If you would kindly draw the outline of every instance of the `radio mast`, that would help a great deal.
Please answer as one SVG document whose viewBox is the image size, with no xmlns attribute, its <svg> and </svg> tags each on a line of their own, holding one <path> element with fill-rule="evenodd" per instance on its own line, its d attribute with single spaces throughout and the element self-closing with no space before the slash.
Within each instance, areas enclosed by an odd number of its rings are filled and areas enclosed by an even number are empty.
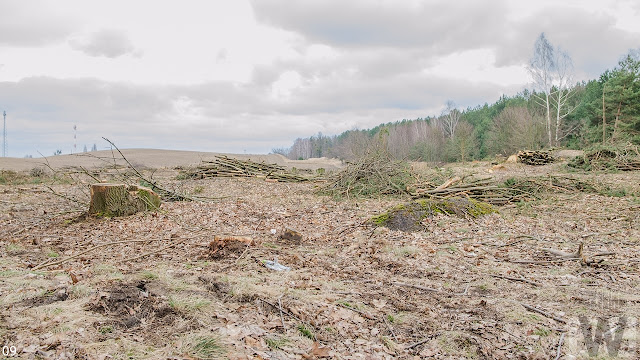
<svg viewBox="0 0 640 360">
<path fill-rule="evenodd" d="M 8 147 L 7 143 L 6 124 L 6 111 L 3 111 L 3 119 L 4 117 L 3 126 L 3 145 L 2 156 L 6 158 L 8 150 L 7 152 Z"/>
</svg>

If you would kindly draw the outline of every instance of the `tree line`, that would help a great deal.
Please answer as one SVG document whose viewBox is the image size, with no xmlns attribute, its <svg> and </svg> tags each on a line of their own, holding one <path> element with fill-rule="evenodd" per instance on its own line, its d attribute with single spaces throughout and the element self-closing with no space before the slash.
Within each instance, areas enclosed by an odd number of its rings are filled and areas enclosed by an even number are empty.
<svg viewBox="0 0 640 360">
<path fill-rule="evenodd" d="M 305 159 L 313 157 L 333 157 L 348 160 L 361 156 L 372 141 L 382 134 L 386 137 L 388 149 L 396 158 L 424 161 L 440 162 L 467 161 L 499 155 L 509 155 L 523 149 L 534 150 L 560 146 L 576 149 L 584 148 L 597 143 L 607 144 L 625 142 L 640 144 L 640 51 L 632 50 L 621 58 L 616 67 L 607 70 L 596 79 L 574 83 L 572 58 L 565 51 L 552 45 L 543 33 L 537 38 L 528 68 L 533 80 L 533 87 L 511 96 L 504 95 L 494 103 L 459 109 L 453 101 L 447 101 L 441 114 L 417 119 L 408 119 L 380 125 L 369 130 L 348 130 L 339 135 L 327 136 L 320 133 L 310 137 L 297 139 L 290 148 L 273 149 L 273 153 L 278 153 L 292 159 Z"/>
</svg>

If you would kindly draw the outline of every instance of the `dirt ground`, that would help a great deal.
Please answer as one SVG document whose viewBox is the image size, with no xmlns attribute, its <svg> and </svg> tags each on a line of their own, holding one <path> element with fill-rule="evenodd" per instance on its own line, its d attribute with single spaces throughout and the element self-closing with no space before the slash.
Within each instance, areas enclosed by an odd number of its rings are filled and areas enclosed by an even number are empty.
<svg viewBox="0 0 640 360">
<path fill-rule="evenodd" d="M 31 163 L 24 166 L 25 175 L 4 172 L 5 184 L 0 185 L 0 340 L 10 357 L 29 359 L 405 359 L 590 359 L 640 359 L 638 318 L 640 314 L 640 173 L 568 173 L 563 163 L 534 168 L 510 163 L 489 173 L 490 163 L 477 162 L 436 169 L 440 172 L 489 174 L 499 179 L 550 173 L 582 178 L 624 190 L 623 196 L 577 192 L 549 194 L 535 201 L 499 207 L 499 212 L 474 219 L 441 216 L 425 219 L 423 231 L 407 233 L 369 225 L 366 220 L 407 199 L 389 196 L 378 199 L 337 199 L 313 194 L 314 183 L 271 183 L 256 179 L 226 179 L 182 180 L 173 164 L 159 170 L 146 163 L 144 173 L 174 189 L 209 199 L 197 202 L 164 202 L 160 211 L 142 213 L 124 218 L 94 218 L 83 215 L 88 205 L 68 200 L 86 198 L 88 180 L 30 176 Z M 213 252 L 211 243 L 217 235 L 219 239 L 249 238 L 254 242 Z M 545 248 L 573 252 L 582 244 L 584 260 L 549 257 Z M 266 266 L 268 260 L 291 268 L 287 271 L 275 271 Z M 104 171 L 96 176 L 106 180 L 113 174 Z M 414 164 L 423 171 L 434 170 L 428 165 Z M 282 236 L 287 229 L 303 236 Z"/>
</svg>

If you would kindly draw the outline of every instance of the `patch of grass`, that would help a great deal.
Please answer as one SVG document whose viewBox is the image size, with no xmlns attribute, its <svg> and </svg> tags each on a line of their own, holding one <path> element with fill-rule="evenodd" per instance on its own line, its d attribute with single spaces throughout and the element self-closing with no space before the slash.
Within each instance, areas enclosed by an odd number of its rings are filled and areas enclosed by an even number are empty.
<svg viewBox="0 0 640 360">
<path fill-rule="evenodd" d="M 179 299 L 171 297 L 168 302 L 171 307 L 178 310 L 187 311 L 185 312 L 194 311 L 198 311 L 203 309 L 211 304 L 210 300 L 197 297 L 190 297 Z"/>
<path fill-rule="evenodd" d="M 56 252 L 52 250 L 51 250 L 47 252 L 47 256 L 51 258 L 55 258 L 59 257 L 59 254 Z"/>
<path fill-rule="evenodd" d="M 217 337 L 205 336 L 202 336 L 195 338 L 190 350 L 188 354 L 201 359 L 219 359 L 223 358 L 226 352 L 224 348 Z"/>
<path fill-rule="evenodd" d="M 395 351 L 397 348 L 398 350 L 398 345 L 396 343 L 386 336 L 382 336 L 380 339 L 383 345 L 390 350 Z"/>
<path fill-rule="evenodd" d="M 102 334 L 104 335 L 105 334 L 113 333 L 114 329 L 112 326 L 108 325 L 100 327 L 98 331 Z"/>
<path fill-rule="evenodd" d="M 72 330 L 72 328 L 66 325 L 65 325 L 62 324 L 57 326 L 52 329 L 52 333 L 56 334 L 59 333 L 64 333 L 68 332 Z"/>
<path fill-rule="evenodd" d="M 312 340 L 316 339 L 315 338 L 315 335 L 312 330 L 307 327 L 307 326 L 303 324 L 299 324 L 298 327 L 299 332 L 304 336 Z"/>
<path fill-rule="evenodd" d="M 420 250 L 418 247 L 410 246 L 405 246 L 401 247 L 392 249 L 393 254 L 399 257 L 412 257 L 416 255 Z"/>
<path fill-rule="evenodd" d="M 17 185 L 24 184 L 27 180 L 27 176 L 24 175 L 14 171 L 8 170 L 0 170 L 0 184 L 5 185 Z"/>
<path fill-rule="evenodd" d="M 145 270 L 140 273 L 140 275 L 143 279 L 150 280 L 155 280 L 159 278 L 159 276 L 151 271 Z"/>
<path fill-rule="evenodd" d="M 21 274 L 21 272 L 20 271 L 12 270 L 2 270 L 4 271 L 0 271 L 0 277 L 12 277 Z"/>
<path fill-rule="evenodd" d="M 286 337 L 282 336 L 280 337 L 266 337 L 265 341 L 268 347 L 274 350 L 281 350 L 289 341 Z"/>
<path fill-rule="evenodd" d="M 265 247 L 270 248 L 277 249 L 280 247 L 272 243 L 268 242 L 264 242 L 262 245 Z"/>
<path fill-rule="evenodd" d="M 551 330 L 547 329 L 549 328 L 541 327 L 543 328 L 537 328 L 534 332 L 534 334 L 543 337 L 549 336 L 551 334 Z"/>
<path fill-rule="evenodd" d="M 195 187 L 194 186 L 193 193 L 194 194 L 201 194 L 203 193 L 205 188 L 203 187 L 205 186 L 201 186 L 199 185 Z"/>
<path fill-rule="evenodd" d="M 70 287 L 70 292 L 69 290 L 70 297 L 74 299 L 86 297 L 90 295 L 94 292 L 94 290 L 85 285 L 77 284 Z"/>
<path fill-rule="evenodd" d="M 22 245 L 15 243 L 8 243 L 5 247 L 7 253 L 11 254 L 12 253 L 16 253 L 20 252 L 24 250 L 24 248 Z"/>
</svg>

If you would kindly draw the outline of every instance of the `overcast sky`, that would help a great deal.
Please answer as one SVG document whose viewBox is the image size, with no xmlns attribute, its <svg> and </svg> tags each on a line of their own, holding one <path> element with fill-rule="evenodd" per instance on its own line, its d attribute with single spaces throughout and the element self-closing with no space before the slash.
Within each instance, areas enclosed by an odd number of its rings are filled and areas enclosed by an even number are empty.
<svg viewBox="0 0 640 360">
<path fill-rule="evenodd" d="M 543 32 L 551 42 L 567 51 L 574 60 L 576 80 L 588 80 L 616 65 L 619 58 L 630 49 L 640 47 L 640 1 L 560 1 L 520 1 L 314 0 L 183 0 L 109 0 L 0 0 L 0 111 L 7 110 L 8 156 L 50 155 L 58 148 L 64 153 L 73 151 L 73 125 L 77 125 L 77 152 L 96 143 L 100 150 L 108 145 L 101 137 L 107 137 L 123 148 L 157 148 L 265 154 L 275 147 L 289 147 L 296 138 L 321 133 L 331 135 L 355 128 L 367 128 L 386 122 L 439 114 L 450 99 L 461 108 L 497 101 L 501 94 L 513 95 L 530 85 L 525 66 L 531 56 L 535 39 Z"/>
</svg>

